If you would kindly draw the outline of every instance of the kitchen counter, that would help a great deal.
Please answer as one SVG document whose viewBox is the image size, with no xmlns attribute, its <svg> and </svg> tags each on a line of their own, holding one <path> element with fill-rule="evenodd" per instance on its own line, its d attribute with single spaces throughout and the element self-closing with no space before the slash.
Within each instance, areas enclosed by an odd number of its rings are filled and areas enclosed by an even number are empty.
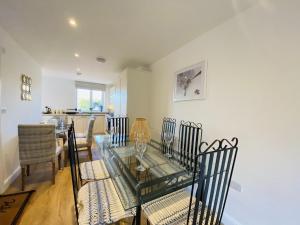
<svg viewBox="0 0 300 225">
<path fill-rule="evenodd" d="M 106 112 L 98 112 L 86 113 L 82 112 L 84 113 L 70 114 L 53 114 L 55 113 L 47 114 L 43 114 L 42 113 L 43 121 L 48 121 L 51 119 L 55 119 L 62 118 L 67 119 L 67 120 L 69 124 L 73 121 L 74 121 L 75 132 L 78 133 L 84 133 L 87 131 L 89 118 L 91 116 L 95 117 L 95 121 L 93 130 L 93 134 L 101 134 L 105 133 L 106 116 L 109 114 Z"/>
<path fill-rule="evenodd" d="M 68 114 L 65 113 L 61 114 L 57 114 L 53 113 L 47 114 L 42 113 L 43 116 L 84 116 L 99 115 L 105 115 L 109 113 L 107 112 L 90 112 L 92 113 L 82 112 L 84 113 Z"/>
</svg>

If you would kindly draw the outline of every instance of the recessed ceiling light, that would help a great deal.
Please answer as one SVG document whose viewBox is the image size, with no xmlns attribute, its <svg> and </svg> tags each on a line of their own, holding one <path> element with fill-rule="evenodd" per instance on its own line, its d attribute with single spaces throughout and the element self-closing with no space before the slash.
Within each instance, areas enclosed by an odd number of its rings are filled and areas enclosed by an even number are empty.
<svg viewBox="0 0 300 225">
<path fill-rule="evenodd" d="M 106 62 L 106 59 L 103 57 L 97 57 L 96 60 L 97 62 L 104 63 Z"/>
<path fill-rule="evenodd" d="M 77 27 L 77 23 L 75 19 L 73 18 L 69 18 L 69 20 L 68 21 L 70 26 L 73 27 Z"/>
<path fill-rule="evenodd" d="M 77 53 L 76 53 L 73 55 L 77 58 L 79 58 L 81 56 Z"/>
</svg>

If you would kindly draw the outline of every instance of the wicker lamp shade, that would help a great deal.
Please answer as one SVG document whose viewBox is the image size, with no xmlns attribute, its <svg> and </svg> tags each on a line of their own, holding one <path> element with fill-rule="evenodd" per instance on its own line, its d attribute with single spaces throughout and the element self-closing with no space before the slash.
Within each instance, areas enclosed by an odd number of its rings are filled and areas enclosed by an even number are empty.
<svg viewBox="0 0 300 225">
<path fill-rule="evenodd" d="M 147 120 L 144 118 L 136 118 L 133 124 L 132 125 L 130 132 L 130 140 L 133 141 L 135 140 L 135 137 L 137 133 L 143 134 L 143 138 L 148 142 L 150 142 L 151 137 L 150 133 L 150 129 Z"/>
</svg>

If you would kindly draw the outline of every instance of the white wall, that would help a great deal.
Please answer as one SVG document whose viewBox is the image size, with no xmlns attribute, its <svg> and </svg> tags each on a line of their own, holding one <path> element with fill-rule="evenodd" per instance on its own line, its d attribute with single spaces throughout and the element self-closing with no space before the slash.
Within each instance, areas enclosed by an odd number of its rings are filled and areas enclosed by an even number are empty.
<svg viewBox="0 0 300 225">
<path fill-rule="evenodd" d="M 230 138 L 236 135 L 240 140 L 238 157 L 233 179 L 242 185 L 242 192 L 230 191 L 224 219 L 225 224 L 262 225 L 293 225 L 299 224 L 300 180 L 299 176 L 300 166 L 299 132 L 300 120 L 300 75 L 299 61 L 300 57 L 300 32 L 299 28 L 300 14 L 300 2 L 291 0 L 281 1 L 266 1 L 250 9 L 194 40 L 152 65 L 153 74 L 152 83 L 151 114 L 150 124 L 155 132 L 160 132 L 161 121 L 164 116 L 173 116 L 179 120 L 183 119 L 202 123 L 204 128 L 204 140 L 209 142 L 216 138 Z M 199 62 L 204 59 L 208 59 L 207 82 L 207 100 L 172 103 L 174 72 L 182 68 Z"/>
<path fill-rule="evenodd" d="M 128 92 L 127 101 L 127 113 L 131 121 L 129 122 L 131 123 L 135 120 L 133 119 L 140 117 L 149 119 L 149 112 L 150 106 L 149 108 L 150 88 L 150 76 L 151 76 L 150 72 L 146 71 L 145 70 L 141 68 L 135 69 L 129 68 L 128 71 L 128 75 L 127 88 Z"/>
<path fill-rule="evenodd" d="M 49 106 L 53 109 L 62 109 L 64 110 L 70 108 L 75 108 L 77 107 L 76 102 L 76 92 L 75 81 L 73 80 L 69 80 L 61 78 L 54 77 L 48 76 L 42 76 L 42 103 L 43 111 L 45 106 Z"/>
<path fill-rule="evenodd" d="M 1 105 L 2 111 L 1 116 L 1 152 L 0 156 L 2 160 L 0 168 L 0 193 L 4 191 L 13 180 L 19 171 L 19 156 L 18 147 L 17 128 L 18 124 L 35 123 L 39 123 L 41 120 L 41 67 L 16 43 L 0 26 L 0 45 L 6 52 L 2 52 L 0 69 L 1 69 L 0 77 L 2 85 L 1 94 Z M 21 75 L 23 73 L 32 77 L 32 101 L 21 101 Z M 4 113 L 3 109 L 8 109 Z"/>
</svg>

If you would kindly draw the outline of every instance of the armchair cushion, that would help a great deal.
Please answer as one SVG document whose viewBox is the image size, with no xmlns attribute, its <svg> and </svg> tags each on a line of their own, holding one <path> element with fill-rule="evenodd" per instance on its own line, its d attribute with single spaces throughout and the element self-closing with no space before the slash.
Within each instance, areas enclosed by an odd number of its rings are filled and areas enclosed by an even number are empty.
<svg viewBox="0 0 300 225">
<path fill-rule="evenodd" d="M 54 161 L 56 156 L 56 147 L 55 126 L 53 125 L 38 124 L 40 125 L 19 125 L 18 128 L 19 144 L 19 148 L 20 162 L 21 166 L 26 165 L 47 162 Z"/>
</svg>

